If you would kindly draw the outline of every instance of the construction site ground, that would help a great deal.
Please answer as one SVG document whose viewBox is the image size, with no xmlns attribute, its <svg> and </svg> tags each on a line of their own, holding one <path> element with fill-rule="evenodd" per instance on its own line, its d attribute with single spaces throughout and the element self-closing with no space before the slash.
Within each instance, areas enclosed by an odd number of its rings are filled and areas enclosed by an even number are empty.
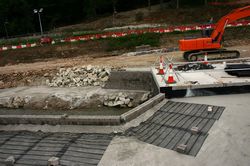
<svg viewBox="0 0 250 166">
<path fill-rule="evenodd" d="M 91 64 L 92 65 L 103 66 L 126 67 L 148 67 L 153 66 L 156 62 L 157 56 L 159 56 L 159 53 L 140 55 L 134 56 L 122 55 L 110 56 L 103 57 L 99 55 L 101 53 L 94 53 L 90 54 L 85 54 L 82 56 L 63 58 L 59 58 L 47 59 L 31 63 L 21 63 L 14 65 L 7 65 L 0 68 L 0 88 L 8 88 L 13 87 L 20 86 L 41 85 L 45 83 L 46 79 L 51 79 L 58 69 L 62 67 L 71 67 L 87 65 Z M 240 51 L 242 57 L 250 57 L 250 45 L 248 41 L 242 45 L 238 45 L 229 47 L 226 48 L 231 49 L 235 49 Z M 182 55 L 182 51 L 174 51 L 176 52 L 163 53 L 164 56 L 171 58 L 175 62 L 184 61 Z"/>
<path fill-rule="evenodd" d="M 202 165 L 206 166 L 215 165 L 221 165 L 236 166 L 234 165 L 248 166 L 250 161 L 249 159 L 250 147 L 249 122 L 250 114 L 248 104 L 249 106 L 249 93 L 244 94 L 223 95 L 200 97 L 173 99 L 172 102 L 179 102 L 196 103 L 221 106 L 226 107 L 219 120 L 215 122 L 210 130 L 207 138 L 196 157 L 191 156 L 178 153 L 175 151 L 153 145 L 141 141 L 134 137 L 122 136 L 117 136 L 112 139 L 102 157 L 99 157 L 100 161 L 98 165 L 108 166 L 123 165 L 141 165 L 150 166 L 154 165 L 163 166 L 168 165 L 179 166 L 184 165 L 197 166 Z M 36 131 L 43 131 L 45 135 L 49 132 L 60 132 L 83 133 L 109 133 L 113 131 L 123 131 L 131 127 L 135 126 L 151 117 L 163 104 L 159 103 L 159 106 L 154 107 L 130 122 L 120 126 L 86 126 L 58 125 L 54 126 L 46 125 L 8 125 L 0 126 L 0 130 L 6 130 L 11 135 L 17 135 L 15 130 L 28 130 L 36 132 L 34 135 L 40 134 Z M 18 158 L 20 161 L 26 162 L 30 161 L 24 156 L 31 155 L 32 159 L 34 154 L 32 151 L 36 149 L 29 144 L 24 147 L 31 153 L 24 152 L 22 156 Z M 16 138 L 12 139 L 8 139 L 6 145 L 2 148 L 14 148 L 7 145 L 16 143 Z M 29 137 L 30 133 L 25 133 L 18 132 L 19 136 L 22 133 L 24 138 Z M 38 145 L 48 140 L 42 138 Z M 42 152 L 42 155 L 45 163 L 48 157 L 44 157 Z M 67 148 L 74 145 L 67 144 Z M 3 152 L 9 154 L 10 150 Z M 2 156 L 4 160 L 8 155 Z M 2 132 L 1 138 L 6 133 Z M 83 161 L 89 161 L 88 157 Z M 87 135 L 85 134 L 80 134 L 79 136 Z M 67 158 L 62 158 L 62 160 L 67 160 Z M 168 102 L 166 98 L 164 102 Z M 79 145 L 78 142 L 74 146 Z M 73 162 L 79 161 L 78 159 Z M 72 134 L 73 137 L 76 134 Z"/>
<path fill-rule="evenodd" d="M 140 141 L 133 137 L 115 137 L 106 151 L 99 165 L 117 165 L 121 166 L 130 165 L 141 165 L 150 166 L 154 165 L 161 166 L 169 165 L 178 166 L 211 166 L 224 165 L 233 166 L 235 165 L 248 166 L 250 162 L 249 158 L 250 147 L 249 122 L 250 114 L 248 104 L 250 95 L 249 94 L 224 95 L 201 97 L 174 99 L 174 101 L 193 103 L 211 104 L 216 105 L 225 106 L 225 109 L 222 115 L 218 121 L 214 123 L 213 127 L 210 129 L 209 134 L 200 151 L 196 157 L 180 154 L 174 151 L 163 148 Z"/>
</svg>

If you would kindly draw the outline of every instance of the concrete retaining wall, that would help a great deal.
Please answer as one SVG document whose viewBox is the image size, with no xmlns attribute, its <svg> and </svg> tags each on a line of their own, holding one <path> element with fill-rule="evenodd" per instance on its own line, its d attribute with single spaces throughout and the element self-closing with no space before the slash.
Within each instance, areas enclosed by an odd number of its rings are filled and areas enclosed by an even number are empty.
<svg viewBox="0 0 250 166">
<path fill-rule="evenodd" d="M 19 124 L 36 124 L 41 125 L 45 124 L 54 125 L 119 125 L 122 123 L 127 122 L 137 117 L 159 103 L 165 98 L 163 94 L 159 94 L 154 97 L 140 105 L 129 111 L 119 116 L 90 116 L 68 115 L 0 115 L 0 125 Z"/>
<path fill-rule="evenodd" d="M 105 87 L 103 88 L 110 89 L 117 89 L 136 90 L 144 90 L 149 91 L 153 93 L 153 95 L 157 95 L 159 92 L 159 91 L 156 84 L 150 71 L 112 71 L 108 82 L 107 82 Z"/>
<path fill-rule="evenodd" d="M 54 125 L 119 125 L 122 123 L 127 122 L 135 118 L 145 112 L 159 103 L 165 98 L 164 94 L 160 94 L 156 84 L 150 71 L 113 71 L 108 82 L 105 87 L 107 89 L 133 90 L 142 90 L 149 91 L 155 96 L 142 104 L 127 112 L 119 116 L 84 116 L 68 115 L 70 116 L 64 115 L 20 115 L 0 115 L 0 125 L 17 124 L 37 124 L 41 125 L 45 124 Z"/>
<path fill-rule="evenodd" d="M 2 125 L 15 124 L 36 124 L 41 125 L 45 124 L 54 125 L 119 125 L 120 123 L 120 116 L 82 116 L 74 115 L 70 116 L 50 115 L 6 115 L 0 115 L 0 124 Z"/>
<path fill-rule="evenodd" d="M 123 122 L 127 122 L 133 119 L 134 119 L 145 112 L 149 109 L 153 107 L 159 103 L 164 99 L 165 99 L 165 95 L 163 94 L 159 94 L 157 95 L 140 105 L 121 115 L 121 121 Z"/>
</svg>

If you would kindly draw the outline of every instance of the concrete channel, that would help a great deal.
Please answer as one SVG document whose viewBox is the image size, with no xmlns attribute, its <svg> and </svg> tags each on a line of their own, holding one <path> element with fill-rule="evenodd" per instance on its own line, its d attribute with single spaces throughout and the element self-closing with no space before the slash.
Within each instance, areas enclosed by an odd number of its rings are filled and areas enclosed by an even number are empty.
<svg viewBox="0 0 250 166">
<path fill-rule="evenodd" d="M 107 116 L 97 115 L 71 115 L 69 110 L 69 114 L 49 115 L 23 115 L 19 113 L 11 115 L 0 115 L 0 125 L 15 124 L 34 124 L 41 125 L 45 124 L 52 125 L 119 125 L 127 122 L 135 118 L 146 111 L 162 101 L 164 99 L 164 95 L 159 93 L 159 91 L 157 87 L 149 70 L 143 70 L 141 71 L 132 70 L 124 71 L 115 71 L 111 72 L 110 78 L 103 90 L 99 89 L 94 89 L 95 93 L 101 94 L 102 93 L 109 93 L 109 91 L 134 93 L 148 91 L 153 97 L 141 104 L 120 115 L 111 115 Z M 2 90 L 3 98 L 14 96 L 16 96 L 21 93 L 31 93 L 30 91 L 35 92 L 33 95 L 42 97 L 50 89 L 42 87 L 40 89 L 39 87 L 32 90 L 23 89 L 19 89 Z M 77 89 L 71 89 L 74 92 L 70 92 L 69 89 L 61 89 L 61 91 L 66 91 L 65 98 L 69 97 L 68 93 L 72 94 L 76 93 L 76 97 L 80 95 L 84 95 L 86 94 L 77 93 Z M 54 90 L 56 93 L 61 95 L 60 88 L 59 90 L 54 88 Z M 92 96 L 96 96 L 95 94 L 91 94 Z M 87 92 L 86 96 L 90 95 Z M 35 105 L 40 105 L 38 104 L 32 104 Z M 84 90 L 83 88 L 79 90 Z M 20 112 L 22 111 L 20 108 Z"/>
</svg>

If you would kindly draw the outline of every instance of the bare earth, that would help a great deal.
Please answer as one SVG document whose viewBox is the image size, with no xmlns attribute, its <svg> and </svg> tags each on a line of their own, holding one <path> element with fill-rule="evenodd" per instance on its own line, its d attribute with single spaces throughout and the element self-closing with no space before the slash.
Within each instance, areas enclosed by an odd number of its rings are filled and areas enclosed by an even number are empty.
<svg viewBox="0 0 250 166">
<path fill-rule="evenodd" d="M 95 58 L 86 58 L 86 55 L 84 57 L 77 57 L 62 59 L 55 59 L 45 62 L 37 62 L 24 64 L 20 64 L 8 66 L 0 67 L 0 80 L 2 81 L 0 84 L 0 88 L 5 88 L 14 87 L 22 85 L 37 85 L 41 84 L 47 79 L 52 77 L 57 70 L 61 67 L 71 67 L 87 65 L 102 66 L 125 67 L 148 67 L 153 66 L 157 61 L 157 57 L 161 54 L 146 54 L 148 55 L 128 56 L 123 56 L 125 55 L 107 57 Z M 246 44 L 246 45 L 230 47 L 227 49 L 235 49 L 241 51 L 241 57 L 250 57 L 250 44 Z M 176 62 L 184 61 L 182 57 L 182 52 L 178 51 L 176 52 L 164 53 L 165 58 L 173 58 L 173 61 Z M 92 56 L 87 55 L 87 56 L 92 57 Z"/>
</svg>

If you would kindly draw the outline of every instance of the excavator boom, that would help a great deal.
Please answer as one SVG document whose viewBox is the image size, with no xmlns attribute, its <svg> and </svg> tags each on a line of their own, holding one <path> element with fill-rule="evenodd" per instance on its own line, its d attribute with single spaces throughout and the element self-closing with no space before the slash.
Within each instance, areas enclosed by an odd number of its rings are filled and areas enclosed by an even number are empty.
<svg viewBox="0 0 250 166">
<path fill-rule="evenodd" d="M 242 18 L 249 17 L 250 15 L 250 6 L 247 6 L 242 8 L 236 9 L 234 10 L 225 16 L 220 19 L 216 25 L 216 26 L 211 35 L 212 40 L 219 43 L 221 42 L 222 36 L 223 36 L 226 25 L 230 23 L 240 19 Z"/>
<path fill-rule="evenodd" d="M 184 54 L 184 58 L 188 60 L 197 60 L 197 56 L 199 56 L 199 52 L 200 50 L 201 54 L 208 50 L 208 52 L 212 50 L 213 53 L 216 53 L 216 50 L 219 50 L 221 54 L 223 51 L 220 50 L 222 37 L 224 33 L 225 27 L 230 23 L 242 18 L 249 17 L 250 15 L 250 6 L 246 6 L 246 7 L 236 9 L 231 12 L 220 19 L 217 23 L 210 37 L 206 37 L 193 39 L 183 39 L 179 41 L 179 47 L 181 51 L 186 51 Z M 239 52 L 238 51 L 234 51 L 237 55 L 235 56 L 239 56 Z"/>
</svg>

